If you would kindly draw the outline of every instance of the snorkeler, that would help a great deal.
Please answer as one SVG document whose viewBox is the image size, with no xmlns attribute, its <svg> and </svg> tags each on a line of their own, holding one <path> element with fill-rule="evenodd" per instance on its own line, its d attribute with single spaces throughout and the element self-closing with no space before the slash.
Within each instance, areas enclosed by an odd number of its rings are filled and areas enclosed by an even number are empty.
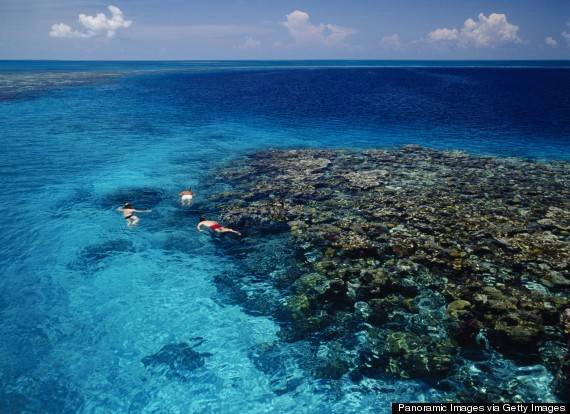
<svg viewBox="0 0 570 414">
<path fill-rule="evenodd" d="M 230 228 L 225 227 L 215 221 L 209 220 L 202 216 L 199 220 L 200 220 L 197 226 L 198 231 L 209 230 L 218 234 L 234 234 L 241 237 L 241 233 L 237 231 Z"/>
<path fill-rule="evenodd" d="M 133 226 L 139 222 L 140 218 L 133 213 L 144 213 L 151 212 L 151 209 L 143 210 L 139 210 L 135 209 L 131 203 L 127 202 L 121 207 L 117 208 L 117 211 L 123 212 L 123 216 L 127 222 L 128 226 Z"/>
<path fill-rule="evenodd" d="M 181 206 L 182 205 L 187 206 L 191 205 L 193 198 L 193 192 L 191 188 L 187 188 L 189 189 L 182 191 L 179 193 Z"/>
</svg>

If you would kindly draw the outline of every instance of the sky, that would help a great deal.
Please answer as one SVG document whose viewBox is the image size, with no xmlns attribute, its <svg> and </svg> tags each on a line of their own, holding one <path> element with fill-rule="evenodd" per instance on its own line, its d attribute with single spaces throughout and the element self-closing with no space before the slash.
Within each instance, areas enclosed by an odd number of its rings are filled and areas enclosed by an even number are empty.
<svg viewBox="0 0 570 414">
<path fill-rule="evenodd" d="M 0 0 L 0 59 L 81 59 L 159 60 L 226 59 L 570 59 L 570 0 L 344 0 L 213 0 L 207 1 L 177 0 Z"/>
</svg>

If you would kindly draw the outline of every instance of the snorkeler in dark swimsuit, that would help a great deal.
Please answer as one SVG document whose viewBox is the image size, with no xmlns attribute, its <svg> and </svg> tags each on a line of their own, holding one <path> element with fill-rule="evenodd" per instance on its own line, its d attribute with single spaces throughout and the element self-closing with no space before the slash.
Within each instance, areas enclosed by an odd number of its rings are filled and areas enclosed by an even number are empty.
<svg viewBox="0 0 570 414">
<path fill-rule="evenodd" d="M 144 213 L 151 212 L 151 210 L 138 210 L 134 208 L 132 204 L 127 202 L 123 206 L 118 208 L 117 211 L 119 211 L 123 213 L 123 217 L 127 222 L 128 226 L 132 226 L 136 225 L 140 221 L 139 217 L 134 214 L 136 212 L 140 213 Z"/>
</svg>

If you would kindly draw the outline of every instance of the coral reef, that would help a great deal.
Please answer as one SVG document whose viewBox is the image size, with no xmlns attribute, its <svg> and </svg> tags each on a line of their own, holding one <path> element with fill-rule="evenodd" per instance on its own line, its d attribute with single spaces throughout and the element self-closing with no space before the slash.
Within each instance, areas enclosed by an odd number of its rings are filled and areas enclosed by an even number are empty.
<svg viewBox="0 0 570 414">
<path fill-rule="evenodd" d="M 496 350 L 516 362 L 541 363 L 556 376 L 552 386 L 555 391 L 570 388 L 567 366 L 561 367 L 567 337 L 560 316 L 570 305 L 570 164 L 562 162 L 542 163 L 510 158 L 477 157 L 458 152 L 444 152 L 409 145 L 398 150 L 264 150 L 235 161 L 215 172 L 211 184 L 225 189 L 211 197 L 220 214 L 220 220 L 252 237 L 270 239 L 279 233 L 288 233 L 296 268 L 294 273 L 270 271 L 266 281 L 287 297 L 266 307 L 282 321 L 282 339 L 290 341 L 306 338 L 334 343 L 315 369 L 316 375 L 336 379 L 350 371 L 353 375 L 391 375 L 401 378 L 422 378 L 436 382 L 447 375 L 464 384 L 463 399 L 483 399 L 472 374 L 457 362 L 468 349 Z M 258 259 L 246 265 L 254 273 Z M 506 389 L 492 391 L 510 397 Z"/>
</svg>

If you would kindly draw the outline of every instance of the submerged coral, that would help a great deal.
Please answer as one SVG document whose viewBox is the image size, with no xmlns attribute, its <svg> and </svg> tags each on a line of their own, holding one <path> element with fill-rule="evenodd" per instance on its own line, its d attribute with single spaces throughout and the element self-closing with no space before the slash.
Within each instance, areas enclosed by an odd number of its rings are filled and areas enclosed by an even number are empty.
<svg viewBox="0 0 570 414">
<path fill-rule="evenodd" d="M 271 150 L 254 153 L 221 169 L 212 180 L 227 190 L 214 196 L 223 223 L 268 240 L 277 233 L 289 232 L 296 269 L 294 275 L 275 277 L 275 269 L 267 279 L 287 297 L 267 307 L 283 322 L 282 339 L 291 340 L 306 338 L 334 341 L 334 352 L 325 353 L 315 371 L 319 377 L 337 378 L 350 371 L 354 375 L 392 375 L 402 378 L 425 378 L 433 382 L 450 375 L 465 384 L 477 383 L 459 363 L 457 355 L 473 348 L 484 350 L 488 345 L 517 362 L 542 362 L 556 377 L 552 387 L 558 390 L 570 386 L 567 370 L 561 369 L 559 344 L 568 340 L 559 315 L 570 306 L 570 164 L 562 162 L 540 163 L 509 158 L 477 157 L 458 152 L 442 152 L 409 145 L 398 150 Z M 249 272 L 255 272 L 256 261 L 249 261 Z M 475 384 L 471 398 L 480 398 Z M 349 357 L 340 358 L 342 346 Z M 506 389 L 493 391 L 508 396 Z"/>
<path fill-rule="evenodd" d="M 168 375 L 174 378 L 184 380 L 188 379 L 188 374 L 205 365 L 205 358 L 213 355 L 209 353 L 202 353 L 195 351 L 189 343 L 183 342 L 181 343 L 174 343 L 163 346 L 157 353 L 144 357 L 141 361 L 145 367 Z M 195 338 L 195 344 L 192 346 L 199 346 L 202 342 L 202 338 Z"/>
</svg>

